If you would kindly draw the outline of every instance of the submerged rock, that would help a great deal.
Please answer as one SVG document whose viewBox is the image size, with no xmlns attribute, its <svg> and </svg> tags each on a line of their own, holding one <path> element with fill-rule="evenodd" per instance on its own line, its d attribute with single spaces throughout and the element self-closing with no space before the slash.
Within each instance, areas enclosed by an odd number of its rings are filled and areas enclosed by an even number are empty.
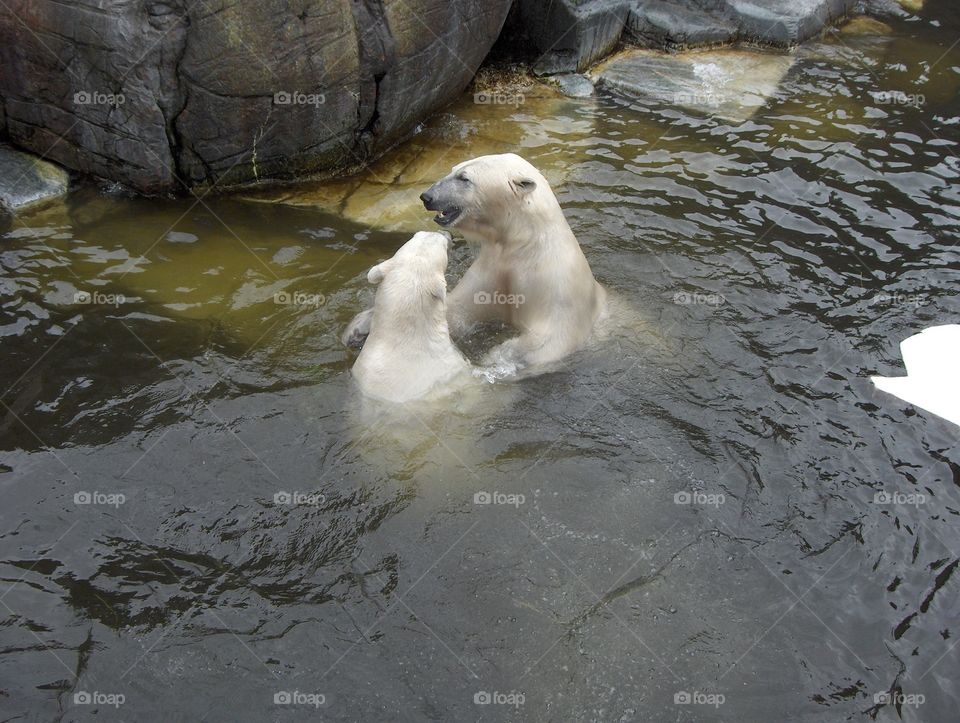
<svg viewBox="0 0 960 723">
<path fill-rule="evenodd" d="M 69 176 L 62 168 L 34 156 L 0 145 L 0 209 L 15 213 L 32 207 L 36 207 L 66 194 L 69 186 Z"/>
<path fill-rule="evenodd" d="M 511 0 L 405 0 L 401 2 L 275 2 L 112 0 L 36 4 L 30 0 L 9 0 L 0 7 L 0 95 L 4 100 L 3 128 L 16 145 L 42 153 L 67 167 L 124 183 L 142 192 L 164 191 L 186 185 L 235 184 L 275 177 L 282 178 L 361 165 L 408 135 L 419 122 L 460 95 L 499 35 Z"/>
<path fill-rule="evenodd" d="M 713 51 L 692 51 L 668 55 L 648 50 L 627 50 L 595 68 L 591 75 L 598 84 L 614 88 L 635 96 L 685 108 L 733 121 L 747 120 L 774 95 L 794 60 L 793 55 L 755 52 L 730 49 Z"/>
<path fill-rule="evenodd" d="M 890 15 L 902 17 L 908 17 L 913 13 L 919 13 L 923 8 L 924 0 L 864 0 L 864 7 L 865 11 L 871 14 L 884 15 Z"/>
<path fill-rule="evenodd" d="M 891 26 L 877 19 L 871 17 L 860 15 L 852 18 L 838 29 L 841 35 L 856 36 L 872 36 L 887 37 L 892 36 L 893 32 Z"/>
<path fill-rule="evenodd" d="M 819 41 L 807 43 L 800 47 L 797 53 L 798 59 L 806 61 L 825 61 L 835 65 L 856 68 L 870 67 L 879 61 L 892 39 L 892 28 L 883 22 L 867 16 L 858 16 L 851 19 L 835 31 Z"/>
<path fill-rule="evenodd" d="M 561 93 L 569 97 L 588 97 L 594 94 L 594 87 L 589 78 L 584 75 L 571 73 L 554 76 L 551 80 L 555 81 Z"/>
<path fill-rule="evenodd" d="M 925 4 L 925 0 L 898 0 L 899 4 L 906 10 L 913 13 L 918 13 L 923 10 Z"/>
</svg>

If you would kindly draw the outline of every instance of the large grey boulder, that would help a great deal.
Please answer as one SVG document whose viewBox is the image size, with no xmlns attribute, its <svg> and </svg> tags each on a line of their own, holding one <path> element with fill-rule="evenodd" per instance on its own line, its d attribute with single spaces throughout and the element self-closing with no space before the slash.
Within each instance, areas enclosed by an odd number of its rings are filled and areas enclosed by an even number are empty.
<svg viewBox="0 0 960 723">
<path fill-rule="evenodd" d="M 852 12 L 857 6 L 856 0 L 635 0 L 627 22 L 628 38 L 646 47 L 673 49 L 725 43 L 740 42 L 778 47 L 787 47 L 799 44 L 821 32 L 824 27 Z"/>
<path fill-rule="evenodd" d="M 611 52 L 622 39 L 642 47 L 673 50 L 739 42 L 778 47 L 797 45 L 819 33 L 824 27 L 853 11 L 858 0 L 518 0 L 523 27 L 535 46 L 539 58 L 534 68 L 542 73 L 561 73 L 583 71 Z"/>
<path fill-rule="evenodd" d="M 720 5 L 709 12 L 693 4 L 683 4 L 661 0 L 634 3 L 628 18 L 627 27 L 627 37 L 640 46 L 670 50 L 729 43 L 736 40 L 739 29 L 732 16 Z"/>
<path fill-rule="evenodd" d="M 18 145 L 47 156 L 69 168 L 120 181 L 146 193 L 213 184 L 227 185 L 327 171 L 360 165 L 410 134 L 421 120 L 462 93 L 499 34 L 512 0 L 262 0 L 253 3 L 222 0 L 79 0 L 69 3 L 5 0 L 0 8 L 0 132 Z"/>
<path fill-rule="evenodd" d="M 521 22 L 525 31 L 535 44 L 539 59 L 534 65 L 535 71 L 543 73 L 558 73 L 584 70 L 612 51 L 620 40 L 631 7 L 635 0 L 518 0 Z"/>
<path fill-rule="evenodd" d="M 790 46 L 798 44 L 820 33 L 823 28 L 852 12 L 858 4 L 856 0 L 726 0 L 726 4 L 739 26 L 741 38 L 776 46 Z"/>
<path fill-rule="evenodd" d="M 17 213 L 43 204 L 66 194 L 69 186 L 69 177 L 66 171 L 53 164 L 33 156 L 5 146 L 0 146 L 0 210 L 10 213 Z"/>
</svg>

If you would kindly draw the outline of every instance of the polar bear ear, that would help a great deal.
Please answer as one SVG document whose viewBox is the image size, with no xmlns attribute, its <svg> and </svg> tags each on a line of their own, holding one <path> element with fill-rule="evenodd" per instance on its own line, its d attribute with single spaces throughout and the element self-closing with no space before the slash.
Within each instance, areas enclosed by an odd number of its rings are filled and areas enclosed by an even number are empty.
<svg viewBox="0 0 960 723">
<path fill-rule="evenodd" d="M 519 176 L 512 179 L 511 184 L 517 193 L 522 196 L 526 195 L 536 189 L 537 185 L 534 179 L 524 176 Z"/>
<path fill-rule="evenodd" d="M 426 284 L 426 290 L 432 297 L 442 302 L 446 300 L 446 280 L 443 274 L 439 274 Z"/>
<path fill-rule="evenodd" d="M 390 260 L 381 263 L 373 267 L 368 271 L 367 278 L 368 282 L 372 284 L 379 284 L 384 278 L 389 269 Z"/>
</svg>

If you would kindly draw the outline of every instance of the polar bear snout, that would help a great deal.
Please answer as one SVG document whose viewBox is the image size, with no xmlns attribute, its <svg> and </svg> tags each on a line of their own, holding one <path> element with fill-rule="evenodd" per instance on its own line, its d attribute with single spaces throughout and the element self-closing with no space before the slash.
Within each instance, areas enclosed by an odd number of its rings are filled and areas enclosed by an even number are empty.
<svg viewBox="0 0 960 723">
<path fill-rule="evenodd" d="M 426 210 L 439 212 L 434 218 L 435 222 L 444 227 L 452 225 L 460 216 L 463 210 L 449 191 L 450 189 L 445 188 L 446 178 L 435 184 L 421 194 L 420 198 Z"/>
</svg>

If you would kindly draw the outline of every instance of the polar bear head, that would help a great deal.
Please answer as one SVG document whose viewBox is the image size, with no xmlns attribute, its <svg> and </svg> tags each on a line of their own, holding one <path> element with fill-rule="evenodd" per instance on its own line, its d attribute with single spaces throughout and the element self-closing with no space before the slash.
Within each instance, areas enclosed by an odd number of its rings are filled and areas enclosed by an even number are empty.
<svg viewBox="0 0 960 723">
<path fill-rule="evenodd" d="M 445 314 L 446 282 L 445 271 L 448 260 L 447 254 L 450 240 L 449 234 L 437 232 L 418 232 L 397 251 L 394 256 L 370 269 L 367 276 L 370 283 L 379 285 L 374 307 L 374 317 L 381 327 L 389 325 L 395 328 L 408 330 L 441 320 L 446 329 Z"/>
<path fill-rule="evenodd" d="M 436 232 L 418 232 L 397 251 L 392 258 L 373 267 L 368 273 L 368 280 L 379 286 L 374 303 L 369 334 L 352 370 L 361 388 L 367 395 L 390 401 L 402 402 L 425 396 L 443 382 L 468 369 L 469 365 L 450 340 L 446 316 L 446 272 L 449 235 Z"/>
<path fill-rule="evenodd" d="M 546 219 L 552 220 L 562 213 L 546 179 L 534 166 L 516 154 L 510 153 L 477 157 L 454 166 L 451 173 L 436 183 L 420 196 L 426 210 L 436 211 L 435 222 L 444 227 L 454 227 L 470 240 L 489 241 L 523 237 L 525 230 L 544 228 Z"/>
</svg>

